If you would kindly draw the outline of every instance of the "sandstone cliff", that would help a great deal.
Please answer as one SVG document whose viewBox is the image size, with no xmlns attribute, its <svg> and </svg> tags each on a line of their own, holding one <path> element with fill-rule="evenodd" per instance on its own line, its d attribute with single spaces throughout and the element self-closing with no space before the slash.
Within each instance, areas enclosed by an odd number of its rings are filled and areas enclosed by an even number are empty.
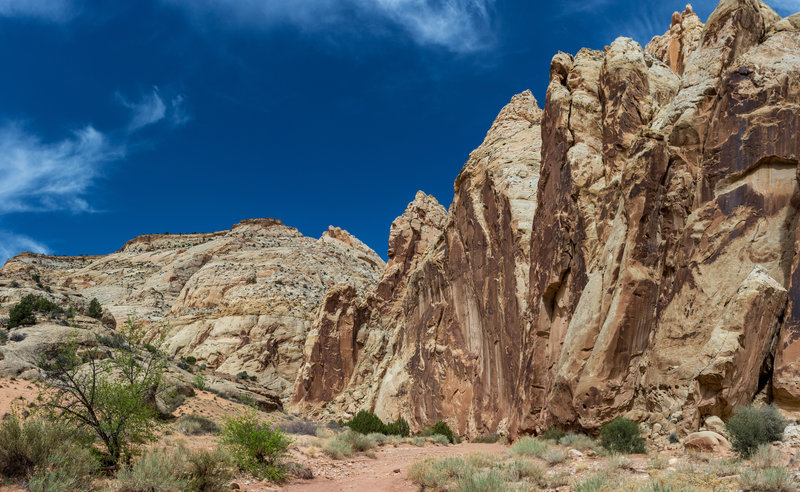
<svg viewBox="0 0 800 492">
<path fill-rule="evenodd" d="M 31 254 L 18 255 L 2 268 L 2 276 L 23 280 L 25 286 L 35 288 L 30 279 L 36 274 L 43 285 L 87 299 L 96 297 L 119 323 L 133 310 L 139 318 L 156 323 L 170 323 L 171 329 L 168 343 L 175 355 L 193 356 L 221 374 L 235 375 L 243 371 L 257 378 L 257 382 L 269 393 L 286 399 L 291 392 L 298 369 L 302 363 L 305 338 L 320 303 L 327 290 L 337 284 L 350 284 L 357 292 L 372 288 L 383 268 L 383 260 L 363 243 L 343 230 L 332 227 L 318 239 L 309 238 L 273 219 L 255 219 L 242 221 L 229 231 L 201 234 L 140 236 L 130 241 L 118 252 L 98 257 L 55 257 Z"/>
<path fill-rule="evenodd" d="M 335 396 L 334 414 L 368 407 L 387 419 L 402 414 L 418 427 L 442 418 L 465 434 L 491 431 L 534 432 L 549 424 L 593 430 L 618 414 L 661 426 L 665 432 L 696 430 L 709 415 L 727 417 L 735 406 L 748 403 L 760 392 L 787 408 L 800 403 L 798 317 L 791 302 L 797 268 L 796 215 L 800 104 L 800 37 L 795 16 L 783 20 L 761 1 L 723 0 L 704 26 L 690 7 L 673 15 L 671 28 L 644 47 L 623 37 L 601 51 L 585 49 L 573 56 L 561 52 L 553 58 L 545 111 L 538 110 L 530 94 L 517 95 L 503 111 L 456 180 L 454 201 L 441 235 L 409 272 L 407 283 L 391 283 L 393 290 L 355 304 L 342 290 L 329 297 L 321 321 L 329 334 L 365 339 L 382 329 L 388 349 L 370 350 L 368 343 L 347 345 L 348 366 L 357 367 L 364 358 L 380 369 L 360 376 L 356 392 L 351 370 L 342 372 L 335 394 L 308 393 L 327 354 L 341 354 L 341 343 L 306 347 L 321 362 L 306 364 L 294 401 L 325 406 Z M 346 311 L 346 331 L 335 329 Z"/>
<path fill-rule="evenodd" d="M 196 235 L 139 237 L 109 256 L 70 258 L 23 254 L 7 263 L 1 276 L 29 281 L 34 272 L 69 296 L 98 297 L 117 318 L 133 308 L 148 319 L 173 323 L 172 348 L 177 355 L 193 355 L 221 373 L 247 372 L 299 413 L 335 419 L 369 408 L 386 420 L 404 416 L 415 430 L 442 418 L 461 434 L 538 432 L 549 424 L 591 430 L 622 414 L 670 433 L 695 431 L 709 415 L 726 418 L 734 408 L 758 397 L 790 410 L 800 409 L 800 239 L 798 228 L 800 144 L 800 14 L 783 19 L 759 0 L 723 0 L 704 25 L 689 6 L 673 16 L 669 30 L 645 46 L 621 37 L 604 49 L 553 56 L 546 102 L 540 110 L 530 91 L 518 95 L 501 111 L 480 147 L 472 152 L 456 180 L 454 200 L 448 211 L 421 191 L 391 226 L 387 264 L 354 237 L 334 228 L 315 241 L 273 220 L 244 221 L 229 231 Z M 0 290 L 0 304 L 7 304 L 20 293 Z"/>
<path fill-rule="evenodd" d="M 365 300 L 353 298 L 352 291 L 338 290 L 329 294 L 316 324 L 318 337 L 309 337 L 306 351 L 308 358 L 293 398 L 301 409 L 309 406 L 328 409 L 332 414 L 351 413 L 360 408 L 370 408 L 386 419 L 404 415 L 416 429 L 442 416 L 460 430 L 475 433 L 507 427 L 507 417 L 513 413 L 516 374 L 507 362 L 521 357 L 522 318 L 527 306 L 529 255 L 532 218 L 535 210 L 540 158 L 540 121 L 542 113 L 530 91 L 518 95 L 501 111 L 481 146 L 472 153 L 455 182 L 455 199 L 448 215 L 431 197 L 419 192 L 404 214 L 393 222 L 390 237 L 389 262 L 376 291 Z"/>
<path fill-rule="evenodd" d="M 785 357 L 793 317 L 784 317 L 795 249 L 800 107 L 800 32 L 770 30 L 781 18 L 759 1 L 723 1 L 713 12 L 696 43 L 692 33 L 678 44 L 695 47 L 686 58 L 682 76 L 664 64 L 675 64 L 674 51 L 654 49 L 663 40 L 655 39 L 646 52 L 629 39 L 618 39 L 603 52 L 582 51 L 574 57 L 559 55 L 554 58 L 543 125 L 542 171 L 531 261 L 531 339 L 527 347 L 518 426 L 528 431 L 550 422 L 592 429 L 620 414 L 682 430 L 696 429 L 706 415 L 728 416 L 733 407 L 750 402 L 758 391 L 790 386 L 791 374 L 773 373 L 773 357 Z"/>
</svg>

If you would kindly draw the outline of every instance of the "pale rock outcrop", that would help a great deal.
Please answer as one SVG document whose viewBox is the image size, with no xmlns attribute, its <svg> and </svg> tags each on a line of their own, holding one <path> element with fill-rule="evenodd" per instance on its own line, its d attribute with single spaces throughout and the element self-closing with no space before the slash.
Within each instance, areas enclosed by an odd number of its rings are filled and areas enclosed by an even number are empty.
<svg viewBox="0 0 800 492">
<path fill-rule="evenodd" d="M 128 242 L 120 251 L 104 256 L 67 258 L 30 254 L 19 255 L 8 262 L 1 270 L 3 277 L 28 279 L 37 274 L 43 284 L 76 294 L 85 299 L 96 297 L 120 322 L 134 310 L 139 318 L 151 323 L 168 323 L 172 328 L 167 342 L 174 356 L 193 356 L 219 373 L 235 375 L 243 371 L 254 376 L 267 393 L 288 399 L 298 370 L 302 364 L 305 338 L 325 293 L 331 286 L 347 283 L 360 293 L 373 288 L 384 265 L 381 258 L 360 241 L 341 229 L 330 227 L 319 240 L 306 237 L 275 219 L 249 219 L 236 224 L 230 231 L 201 234 L 140 236 Z"/>
</svg>

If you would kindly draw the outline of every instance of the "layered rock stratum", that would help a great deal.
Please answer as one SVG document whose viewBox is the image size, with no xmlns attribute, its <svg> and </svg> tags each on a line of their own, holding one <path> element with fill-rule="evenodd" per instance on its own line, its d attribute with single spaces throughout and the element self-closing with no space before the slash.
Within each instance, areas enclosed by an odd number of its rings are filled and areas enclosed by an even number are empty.
<svg viewBox="0 0 800 492">
<path fill-rule="evenodd" d="M 175 355 L 192 355 L 223 375 L 246 371 L 290 410 L 320 418 L 345 418 L 365 408 L 388 420 L 403 415 L 415 430 L 443 418 L 462 435 L 539 432 L 549 424 L 592 431 L 620 414 L 650 425 L 657 434 L 688 434 L 754 400 L 773 401 L 786 411 L 800 410 L 800 236 L 798 229 L 800 142 L 800 14 L 783 18 L 758 0 L 723 0 L 704 24 L 689 6 L 673 15 L 668 31 L 644 46 L 622 37 L 604 49 L 555 54 L 543 109 L 528 91 L 513 96 L 458 175 L 449 211 L 421 191 L 391 226 L 387 263 L 353 236 L 333 227 L 319 239 L 308 238 L 272 219 L 244 221 L 229 231 L 207 234 L 141 236 L 109 256 L 72 258 L 21 254 L 0 270 L 0 305 L 6 307 L 34 287 L 32 274 L 78 304 L 97 296 L 117 321 L 133 309 L 150 322 L 172 324 L 170 344 Z"/>
<path fill-rule="evenodd" d="M 235 375 L 245 371 L 270 393 L 287 400 L 302 362 L 305 339 L 320 303 L 327 290 L 338 284 L 347 284 L 360 291 L 373 287 L 384 265 L 383 260 L 368 247 L 345 231 L 332 227 L 318 239 L 306 237 L 275 219 L 254 219 L 240 222 L 230 230 L 211 233 L 174 235 L 164 234 L 140 236 L 126 243 L 120 251 L 101 257 L 56 257 L 33 254 L 22 254 L 9 261 L 2 270 L 3 276 L 17 279 L 23 283 L 17 295 L 6 296 L 6 304 L 35 289 L 34 277 L 53 291 L 47 295 L 80 296 L 85 300 L 95 298 L 120 322 L 133 312 L 139 320 L 171 326 L 167 343 L 173 355 L 194 357 L 221 374 Z M 0 303 L 4 298 L 4 289 L 0 286 Z"/>
</svg>

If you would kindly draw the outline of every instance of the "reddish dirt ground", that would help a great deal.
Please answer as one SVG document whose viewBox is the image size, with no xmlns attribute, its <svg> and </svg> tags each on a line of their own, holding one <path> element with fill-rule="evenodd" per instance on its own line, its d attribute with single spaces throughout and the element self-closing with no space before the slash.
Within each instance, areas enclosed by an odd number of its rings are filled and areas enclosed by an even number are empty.
<svg viewBox="0 0 800 492">
<path fill-rule="evenodd" d="M 459 456 L 477 452 L 482 453 L 501 455 L 508 451 L 508 447 L 497 444 L 462 443 L 457 445 L 447 446 L 428 445 L 421 447 L 405 444 L 398 447 L 384 446 L 376 453 L 376 458 L 360 456 L 344 460 L 332 460 L 323 456 L 306 460 L 306 465 L 311 467 L 317 476 L 311 480 L 298 480 L 284 486 L 280 490 L 289 492 L 336 491 L 370 492 L 385 491 L 418 491 L 419 487 L 406 479 L 408 469 L 415 461 L 429 457 L 439 458 L 447 456 Z M 270 489 L 253 489 L 246 490 L 258 491 Z"/>
</svg>

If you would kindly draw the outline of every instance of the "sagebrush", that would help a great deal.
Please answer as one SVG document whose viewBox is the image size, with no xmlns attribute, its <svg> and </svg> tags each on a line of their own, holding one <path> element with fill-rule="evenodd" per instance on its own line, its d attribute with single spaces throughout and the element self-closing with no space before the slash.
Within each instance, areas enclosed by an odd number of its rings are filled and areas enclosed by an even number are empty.
<svg viewBox="0 0 800 492">
<path fill-rule="evenodd" d="M 752 455 L 761 445 L 782 439 L 787 422 L 781 415 L 774 405 L 757 408 L 750 406 L 737 408 L 732 416 L 726 423 L 726 430 L 730 438 L 733 449 L 741 456 L 746 458 Z"/>
</svg>

